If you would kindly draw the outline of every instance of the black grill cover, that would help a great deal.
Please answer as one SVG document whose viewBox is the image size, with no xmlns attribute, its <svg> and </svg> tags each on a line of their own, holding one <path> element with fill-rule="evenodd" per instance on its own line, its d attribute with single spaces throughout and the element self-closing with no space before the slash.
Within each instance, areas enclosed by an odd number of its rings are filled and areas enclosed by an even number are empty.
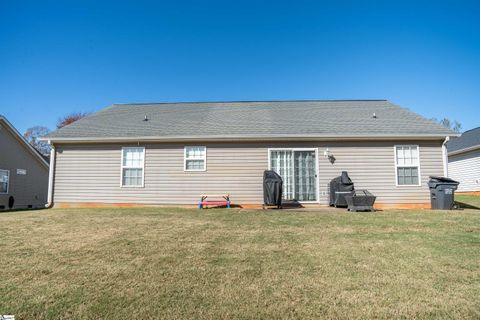
<svg viewBox="0 0 480 320">
<path fill-rule="evenodd" d="M 349 177 L 347 172 L 343 170 L 341 176 L 339 176 L 331 180 L 330 185 L 330 197 L 329 202 L 330 206 L 331 206 L 335 205 L 335 201 L 336 197 L 335 192 L 349 192 L 354 190 L 354 185 L 352 181 Z"/>
<path fill-rule="evenodd" d="M 264 202 L 265 205 L 275 205 L 280 208 L 282 202 L 282 198 L 283 182 L 281 177 L 275 171 L 269 170 L 265 170 L 263 180 Z"/>
</svg>

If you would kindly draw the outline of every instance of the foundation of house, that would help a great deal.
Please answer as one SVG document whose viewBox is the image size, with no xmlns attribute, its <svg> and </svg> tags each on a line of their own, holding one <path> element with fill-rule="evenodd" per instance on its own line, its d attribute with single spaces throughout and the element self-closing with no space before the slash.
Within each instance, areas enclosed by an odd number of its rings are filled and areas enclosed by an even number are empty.
<svg viewBox="0 0 480 320">
<path fill-rule="evenodd" d="M 108 203 L 86 202 L 61 202 L 54 204 L 54 208 L 129 208 L 152 207 L 166 207 L 189 208 L 197 208 L 196 204 L 189 205 L 169 204 L 156 205 L 156 204 L 126 203 Z M 403 209 L 431 209 L 431 205 L 429 201 L 424 203 L 399 203 L 395 204 L 391 203 L 377 203 L 373 206 L 378 210 Z M 293 205 L 285 204 L 282 209 L 335 209 L 326 205 L 316 204 L 297 204 Z M 263 209 L 262 204 L 236 204 L 232 203 L 231 208 L 256 209 Z M 342 208 L 337 208 L 340 210 L 345 210 Z M 271 210 L 270 208 L 265 210 Z"/>
</svg>

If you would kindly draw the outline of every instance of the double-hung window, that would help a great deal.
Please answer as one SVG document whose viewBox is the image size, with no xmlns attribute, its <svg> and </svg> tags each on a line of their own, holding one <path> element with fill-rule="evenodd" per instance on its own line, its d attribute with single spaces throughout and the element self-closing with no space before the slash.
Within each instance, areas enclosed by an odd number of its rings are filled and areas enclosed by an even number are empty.
<svg viewBox="0 0 480 320">
<path fill-rule="evenodd" d="M 206 146 L 186 146 L 184 149 L 184 171 L 206 171 Z"/>
<path fill-rule="evenodd" d="M 397 185 L 401 186 L 404 185 L 413 185 L 417 186 L 420 185 L 419 164 L 419 147 L 416 145 L 399 145 L 395 146 Z"/>
<path fill-rule="evenodd" d="M 145 147 L 123 147 L 122 150 L 122 179 L 121 183 L 122 187 L 144 187 L 144 161 Z"/>
<path fill-rule="evenodd" d="M 0 168 L 0 194 L 6 194 L 8 193 L 9 185 L 9 171 L 7 170 L 1 170 Z"/>
</svg>

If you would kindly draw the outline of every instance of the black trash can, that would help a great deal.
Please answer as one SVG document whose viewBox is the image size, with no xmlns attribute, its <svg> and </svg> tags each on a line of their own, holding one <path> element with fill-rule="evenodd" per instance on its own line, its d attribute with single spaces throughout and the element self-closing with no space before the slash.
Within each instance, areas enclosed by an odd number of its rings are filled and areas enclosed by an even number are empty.
<svg viewBox="0 0 480 320">
<path fill-rule="evenodd" d="M 429 179 L 428 185 L 430 189 L 431 201 L 431 205 L 432 209 L 437 209 L 452 210 L 454 207 L 454 192 L 457 188 L 460 183 L 447 177 L 430 176 L 430 181 Z"/>
<path fill-rule="evenodd" d="M 276 208 L 281 208 L 282 203 L 283 181 L 280 175 L 278 175 L 275 171 L 271 170 L 264 171 L 263 181 L 264 203 L 266 205 L 274 205 L 278 207 Z"/>
</svg>

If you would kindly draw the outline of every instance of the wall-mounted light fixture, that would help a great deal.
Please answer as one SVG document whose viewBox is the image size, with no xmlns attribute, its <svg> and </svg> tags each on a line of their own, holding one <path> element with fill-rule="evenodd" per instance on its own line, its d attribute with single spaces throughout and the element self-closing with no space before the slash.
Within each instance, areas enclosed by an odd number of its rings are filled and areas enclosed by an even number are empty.
<svg viewBox="0 0 480 320">
<path fill-rule="evenodd" d="M 328 148 L 326 148 L 326 151 L 325 149 L 324 154 L 325 158 L 329 158 L 328 157 L 330 154 L 330 152 Z"/>
<path fill-rule="evenodd" d="M 329 162 L 333 165 L 336 160 L 336 159 L 327 147 L 326 150 L 325 149 L 324 154 L 325 158 L 328 158 Z"/>
</svg>

